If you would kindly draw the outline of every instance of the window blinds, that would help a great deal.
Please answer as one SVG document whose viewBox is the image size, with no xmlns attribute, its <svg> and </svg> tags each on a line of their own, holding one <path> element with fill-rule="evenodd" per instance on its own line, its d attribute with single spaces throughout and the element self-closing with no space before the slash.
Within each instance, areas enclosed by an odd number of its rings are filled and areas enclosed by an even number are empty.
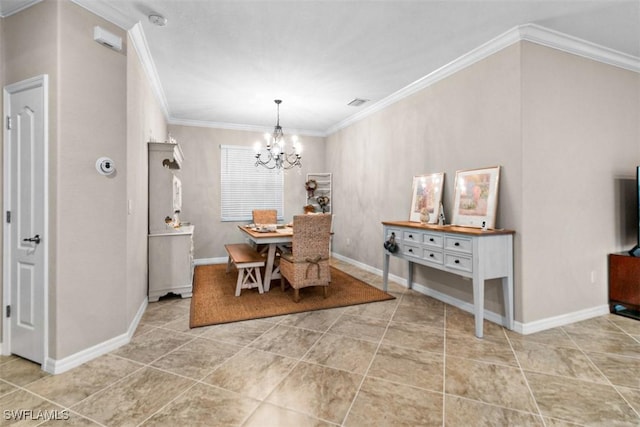
<svg viewBox="0 0 640 427">
<path fill-rule="evenodd" d="M 221 145 L 221 221 L 244 221 L 252 219 L 252 209 L 277 209 L 279 219 L 283 219 L 283 199 L 284 175 L 282 171 L 271 170 L 255 166 L 255 153 L 251 147 L 239 146 Z"/>
</svg>

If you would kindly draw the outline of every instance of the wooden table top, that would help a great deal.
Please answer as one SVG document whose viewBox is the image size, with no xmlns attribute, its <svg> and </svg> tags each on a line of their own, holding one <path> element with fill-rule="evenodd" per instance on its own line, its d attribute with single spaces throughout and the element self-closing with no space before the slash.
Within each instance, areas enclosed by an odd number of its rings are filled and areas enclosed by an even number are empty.
<svg viewBox="0 0 640 427">
<path fill-rule="evenodd" d="M 514 234 L 516 231 L 504 229 L 495 229 L 483 230 L 480 228 L 469 227 L 450 225 L 424 224 L 424 223 L 409 221 L 382 221 L 382 225 L 404 227 L 408 227 L 428 231 L 448 232 L 471 235 L 491 235 Z"/>
<path fill-rule="evenodd" d="M 283 237 L 292 237 L 293 233 L 293 228 L 289 227 L 280 228 L 273 232 L 264 232 L 258 231 L 254 228 L 247 225 L 238 225 L 238 228 L 249 235 L 253 238 L 258 239 L 267 239 Z"/>
</svg>

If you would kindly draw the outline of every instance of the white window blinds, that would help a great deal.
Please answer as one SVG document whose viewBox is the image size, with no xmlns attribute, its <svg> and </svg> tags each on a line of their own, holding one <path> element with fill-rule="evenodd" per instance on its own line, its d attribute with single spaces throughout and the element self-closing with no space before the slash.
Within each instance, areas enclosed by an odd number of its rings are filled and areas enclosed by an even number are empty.
<svg viewBox="0 0 640 427">
<path fill-rule="evenodd" d="M 278 218 L 283 219 L 283 201 L 284 173 L 255 166 L 255 154 L 252 147 L 221 145 L 221 221 L 243 221 L 252 219 L 252 209 L 276 209 L 278 213 Z"/>
</svg>

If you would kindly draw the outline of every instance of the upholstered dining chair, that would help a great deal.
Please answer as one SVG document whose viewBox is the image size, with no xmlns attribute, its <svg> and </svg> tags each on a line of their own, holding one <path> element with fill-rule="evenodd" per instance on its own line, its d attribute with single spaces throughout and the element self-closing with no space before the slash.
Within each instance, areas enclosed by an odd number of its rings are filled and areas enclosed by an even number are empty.
<svg viewBox="0 0 640 427">
<path fill-rule="evenodd" d="M 291 252 L 282 252 L 280 259 L 281 287 L 284 292 L 287 281 L 294 290 L 293 301 L 300 302 L 299 289 L 312 286 L 323 286 L 323 296 L 327 298 L 327 289 L 331 280 L 330 267 L 330 246 L 332 215 L 328 214 L 309 214 L 307 215 L 296 215 L 293 219 L 293 234 Z"/>
</svg>

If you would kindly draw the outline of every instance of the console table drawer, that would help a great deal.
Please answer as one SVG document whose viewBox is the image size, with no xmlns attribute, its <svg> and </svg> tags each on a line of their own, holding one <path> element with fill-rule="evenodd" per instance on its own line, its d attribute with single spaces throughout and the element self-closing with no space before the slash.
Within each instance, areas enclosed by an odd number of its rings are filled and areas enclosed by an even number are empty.
<svg viewBox="0 0 640 427">
<path fill-rule="evenodd" d="M 472 272 L 473 268 L 472 257 L 468 256 L 465 256 L 454 254 L 447 253 L 444 255 L 445 259 L 445 266 L 449 268 L 468 272 Z"/>
<path fill-rule="evenodd" d="M 424 244 L 429 246 L 441 248 L 443 247 L 444 237 L 442 233 L 423 233 L 423 242 Z"/>
<path fill-rule="evenodd" d="M 410 231 L 406 231 L 405 229 L 402 236 L 402 240 L 405 242 L 410 242 L 421 243 L 422 239 L 422 233 L 418 232 Z"/>
<path fill-rule="evenodd" d="M 402 252 L 404 255 L 419 258 L 423 257 L 422 256 L 422 249 L 420 246 L 416 245 L 407 244 L 403 242 L 402 247 Z"/>
<path fill-rule="evenodd" d="M 431 262 L 442 265 L 443 263 L 443 255 L 442 251 L 432 250 L 428 248 L 424 248 L 423 255 L 423 257 L 426 261 Z"/>
<path fill-rule="evenodd" d="M 450 250 L 472 254 L 472 239 L 463 236 L 451 235 L 445 235 L 444 240 L 445 238 L 444 246 L 445 250 Z"/>
<path fill-rule="evenodd" d="M 385 241 L 386 241 L 390 238 L 392 234 L 396 234 L 395 235 L 396 242 L 399 242 L 402 238 L 402 230 L 397 228 L 387 228 L 386 231 Z"/>
</svg>

